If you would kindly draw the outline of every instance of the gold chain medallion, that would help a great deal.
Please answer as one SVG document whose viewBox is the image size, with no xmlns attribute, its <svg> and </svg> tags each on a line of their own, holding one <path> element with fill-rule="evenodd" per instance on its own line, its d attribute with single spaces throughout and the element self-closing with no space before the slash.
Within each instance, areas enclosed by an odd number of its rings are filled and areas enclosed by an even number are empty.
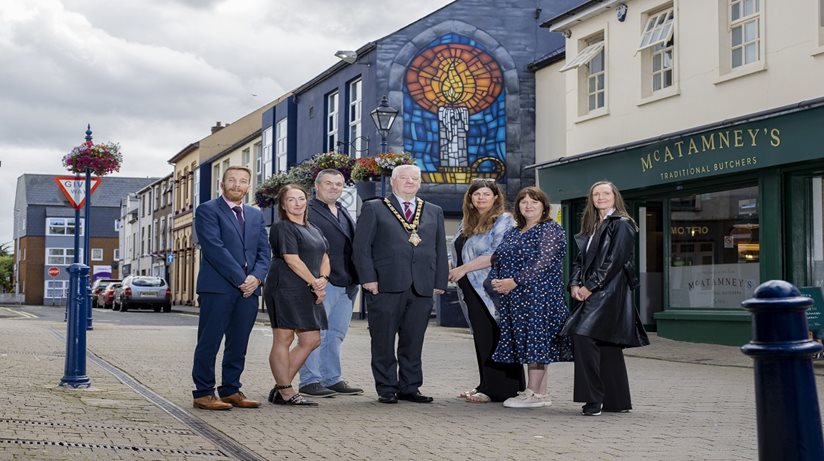
<svg viewBox="0 0 824 461">
<path fill-rule="evenodd" d="M 393 205 L 388 198 L 384 198 L 384 203 L 394 215 L 410 235 L 407 241 L 414 246 L 418 246 L 422 241 L 422 240 L 417 232 L 419 227 L 424 202 L 420 198 L 416 198 L 416 209 L 415 214 L 411 223 L 407 222 L 406 220 Z"/>
</svg>

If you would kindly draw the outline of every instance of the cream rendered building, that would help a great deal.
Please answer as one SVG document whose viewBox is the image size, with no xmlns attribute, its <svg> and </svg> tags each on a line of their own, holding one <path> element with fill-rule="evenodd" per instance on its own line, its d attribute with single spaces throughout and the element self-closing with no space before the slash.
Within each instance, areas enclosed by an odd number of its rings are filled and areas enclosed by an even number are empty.
<svg viewBox="0 0 824 461">
<path fill-rule="evenodd" d="M 824 0 L 784 3 L 776 0 L 592 0 L 543 24 L 567 37 L 566 56 L 547 57 L 533 64 L 537 75 L 537 180 L 553 201 L 563 204 L 565 226 L 570 234 L 579 231 L 577 221 L 590 185 L 601 178 L 615 182 L 640 227 L 636 266 L 642 282 L 637 298 L 644 322 L 665 337 L 739 345 L 750 339 L 749 314 L 740 307 L 760 282 L 782 278 L 802 287 L 824 286 L 824 96 Z M 810 324 L 813 330 L 824 330 L 824 325 Z"/>
<path fill-rule="evenodd" d="M 267 161 L 263 156 L 260 134 L 262 113 L 279 101 L 275 100 L 231 123 L 224 126 L 217 122 L 210 135 L 186 147 L 168 161 L 175 166 L 175 190 L 173 240 L 174 259 L 171 270 L 173 302 L 177 304 L 197 305 L 196 283 L 200 257 L 193 225 L 198 204 L 220 195 L 219 179 L 226 166 L 248 163 L 253 171 L 266 167 Z M 249 204 L 253 202 L 253 192 L 250 193 Z M 253 183 L 252 191 L 257 185 Z"/>
<path fill-rule="evenodd" d="M 196 298 L 194 290 L 196 277 L 197 263 L 197 256 L 193 240 L 193 210 L 199 201 L 200 181 L 200 154 L 199 143 L 195 142 L 187 146 L 170 159 L 169 163 L 174 165 L 175 169 L 173 176 L 174 180 L 173 222 L 172 233 L 172 250 L 174 257 L 171 269 L 170 282 L 172 293 L 172 302 L 175 304 L 196 305 Z"/>
</svg>

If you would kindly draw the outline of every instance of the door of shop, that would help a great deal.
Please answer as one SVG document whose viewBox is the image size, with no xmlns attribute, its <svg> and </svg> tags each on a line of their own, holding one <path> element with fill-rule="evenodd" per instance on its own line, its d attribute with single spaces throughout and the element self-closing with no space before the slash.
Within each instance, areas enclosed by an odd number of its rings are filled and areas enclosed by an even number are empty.
<svg viewBox="0 0 824 461">
<path fill-rule="evenodd" d="M 654 314 L 663 310 L 664 262 L 663 201 L 646 201 L 638 204 L 636 215 L 639 227 L 638 269 L 640 284 L 636 294 L 641 318 L 646 328 L 650 331 L 656 331 Z"/>
</svg>

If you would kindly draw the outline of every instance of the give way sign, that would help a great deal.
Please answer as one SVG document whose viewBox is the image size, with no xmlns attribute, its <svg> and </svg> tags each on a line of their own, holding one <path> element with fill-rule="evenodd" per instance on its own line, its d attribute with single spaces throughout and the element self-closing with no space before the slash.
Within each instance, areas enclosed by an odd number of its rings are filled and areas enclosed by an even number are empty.
<svg viewBox="0 0 824 461">
<path fill-rule="evenodd" d="M 54 178 L 59 187 L 63 192 L 72 207 L 76 210 L 82 208 L 86 200 L 85 191 L 85 180 L 83 177 L 67 176 L 58 176 Z M 101 182 L 101 178 L 97 177 L 91 177 L 90 192 L 92 195 Z"/>
</svg>

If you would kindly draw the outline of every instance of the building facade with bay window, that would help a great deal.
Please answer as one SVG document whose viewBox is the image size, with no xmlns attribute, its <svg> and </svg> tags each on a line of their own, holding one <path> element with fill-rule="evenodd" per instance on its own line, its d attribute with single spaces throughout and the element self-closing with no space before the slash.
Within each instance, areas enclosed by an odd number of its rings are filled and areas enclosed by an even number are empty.
<svg viewBox="0 0 824 461">
<path fill-rule="evenodd" d="M 538 85 L 537 130 L 560 135 L 537 137 L 536 179 L 554 203 L 562 203 L 563 222 L 570 235 L 579 232 L 579 218 L 591 183 L 605 179 L 616 183 L 640 227 L 636 264 L 642 284 L 636 294 L 644 323 L 663 337 L 740 346 L 750 340 L 750 314 L 740 306 L 764 280 L 781 279 L 816 290 L 824 286 L 824 85 L 824 1 L 809 2 L 789 9 L 772 0 L 716 0 L 704 2 L 637 0 L 624 2 L 592 1 L 546 22 L 543 26 L 567 36 L 566 54 L 534 64 Z M 563 93 L 554 89 L 559 81 L 567 88 Z"/>
</svg>

